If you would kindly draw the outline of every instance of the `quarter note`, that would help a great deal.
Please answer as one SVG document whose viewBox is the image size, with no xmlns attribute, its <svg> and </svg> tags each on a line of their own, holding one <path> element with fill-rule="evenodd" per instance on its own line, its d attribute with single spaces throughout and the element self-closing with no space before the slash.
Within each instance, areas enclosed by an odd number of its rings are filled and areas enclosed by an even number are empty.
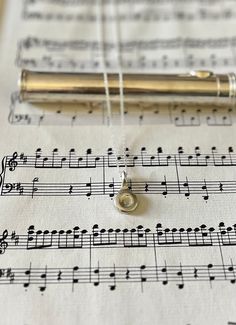
<svg viewBox="0 0 236 325">
<path fill-rule="evenodd" d="M 115 187 L 114 180 L 113 178 L 113 182 L 108 185 L 109 188 L 113 190 L 110 192 L 109 190 L 109 197 L 113 198 L 115 195 Z"/>
<path fill-rule="evenodd" d="M 43 281 L 43 284 L 39 287 L 40 291 L 40 292 L 44 292 L 46 290 L 47 286 L 47 267 L 46 265 L 44 273 L 41 274 L 40 277 Z"/>
<path fill-rule="evenodd" d="M 27 281 L 23 282 L 25 283 L 23 284 L 24 288 L 28 288 L 30 286 L 31 280 L 31 262 L 30 265 L 29 269 L 26 270 L 25 273 Z"/>
<path fill-rule="evenodd" d="M 165 261 L 165 267 L 161 268 L 161 278 L 163 273 L 164 280 L 163 278 L 162 283 L 164 285 L 166 285 L 168 284 L 168 278 L 167 265 Z"/>
<path fill-rule="evenodd" d="M 93 270 L 93 272 L 96 276 L 95 279 L 94 283 L 93 281 L 94 286 L 98 286 L 100 283 L 100 271 L 99 264 L 98 262 L 98 267 Z"/>
<path fill-rule="evenodd" d="M 235 284 L 236 282 L 236 277 L 235 270 L 232 259 L 231 260 L 231 264 L 228 268 L 228 270 L 230 274 L 231 276 L 232 274 L 232 278 L 230 279 L 230 283 Z"/>
<path fill-rule="evenodd" d="M 87 197 L 89 198 L 92 194 L 92 181 L 90 177 L 90 182 L 85 184 L 87 185 L 86 186 L 88 190 L 86 194 Z"/>
<path fill-rule="evenodd" d="M 164 176 L 164 181 L 161 182 L 161 184 L 164 188 L 164 191 L 162 192 L 163 196 L 167 196 L 168 192 L 167 185 L 166 176 Z"/>
<path fill-rule="evenodd" d="M 141 286 L 142 292 L 143 290 L 143 282 L 146 282 L 147 281 L 147 277 L 143 274 L 146 268 L 146 265 L 141 265 L 140 268 L 140 272 Z"/>
<path fill-rule="evenodd" d="M 213 280 L 214 281 L 215 280 L 215 276 L 213 274 L 212 276 L 213 263 L 212 265 L 211 263 L 207 265 L 208 275 L 211 287 L 213 285 L 211 284 Z"/>
<path fill-rule="evenodd" d="M 113 272 L 110 273 L 109 276 L 112 280 L 113 278 L 113 283 L 114 284 L 110 285 L 110 290 L 113 291 L 116 289 L 116 273 L 115 264 L 113 267 Z"/>
<path fill-rule="evenodd" d="M 74 290 L 74 285 L 78 283 L 79 282 L 79 278 L 77 274 L 78 274 L 79 268 L 78 266 L 74 266 L 72 270 L 72 293 Z"/>
<path fill-rule="evenodd" d="M 180 283 L 177 284 L 177 285 L 179 289 L 183 289 L 184 287 L 184 280 L 182 268 L 182 266 L 180 263 L 180 268 L 178 272 L 177 273 L 178 278 L 180 279 Z"/>
<path fill-rule="evenodd" d="M 209 198 L 208 190 L 206 182 L 206 180 L 204 180 L 204 186 L 203 184 L 202 188 L 206 193 L 207 194 L 203 195 L 204 200 L 207 201 Z"/>
<path fill-rule="evenodd" d="M 184 192 L 185 197 L 189 198 L 190 194 L 189 183 L 188 184 L 188 179 L 186 176 L 186 181 L 183 185 L 186 190 L 185 194 Z"/>
</svg>

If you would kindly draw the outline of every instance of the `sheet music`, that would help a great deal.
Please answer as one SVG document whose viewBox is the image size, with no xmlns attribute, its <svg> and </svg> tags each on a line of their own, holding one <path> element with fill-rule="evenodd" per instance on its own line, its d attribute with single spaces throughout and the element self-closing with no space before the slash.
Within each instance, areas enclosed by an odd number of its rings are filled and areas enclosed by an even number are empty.
<svg viewBox="0 0 236 325">
<path fill-rule="evenodd" d="M 78 107 L 71 105 L 33 105 L 18 103 L 17 78 L 21 68 L 57 71 L 101 71 L 100 58 L 100 44 L 97 38 L 96 0 L 8 0 L 5 4 L 1 33 L 0 67 L 1 71 L 0 150 L 0 262 L 1 317 L 6 325 L 17 324 L 167 324 L 187 325 L 210 324 L 236 324 L 235 295 L 236 273 L 236 224 L 234 215 L 236 194 L 235 168 L 236 164 L 235 112 L 232 108 L 212 107 L 186 107 L 174 104 L 164 106 L 142 103 L 137 107 L 126 107 L 125 121 L 126 143 L 125 158 L 121 146 L 118 107 L 113 107 L 113 129 L 109 127 L 104 104 L 90 105 L 85 103 Z M 205 1 L 119 0 L 118 5 L 121 33 L 122 71 L 158 73 L 163 72 L 186 72 L 199 67 L 225 73 L 235 70 L 235 33 L 234 22 L 236 9 L 233 1 Z M 130 180 L 129 186 L 141 201 L 137 212 L 128 215 L 120 213 L 114 208 L 113 199 L 120 187 L 118 167 L 124 166 L 126 160 Z M 106 27 L 107 71 L 115 71 L 117 67 L 114 37 L 115 19 L 112 0 L 104 0 L 102 20 Z M 114 144 L 118 149 L 118 157 L 115 151 Z"/>
</svg>

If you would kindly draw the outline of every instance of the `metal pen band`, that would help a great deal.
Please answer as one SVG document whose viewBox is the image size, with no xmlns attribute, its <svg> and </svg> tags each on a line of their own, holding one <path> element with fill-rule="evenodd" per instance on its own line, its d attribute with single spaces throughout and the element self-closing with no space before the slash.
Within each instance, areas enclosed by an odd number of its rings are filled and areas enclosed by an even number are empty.
<svg viewBox="0 0 236 325">
<path fill-rule="evenodd" d="M 230 107 L 235 106 L 236 88 L 236 77 L 234 73 L 226 74 L 215 74 L 209 71 L 194 71 L 188 74 L 123 74 L 123 89 L 125 101 L 130 102 L 187 102 L 199 104 L 203 103 L 214 104 L 222 104 Z M 23 70 L 21 74 L 19 85 L 20 89 L 20 100 L 30 102 L 68 102 L 103 101 L 105 98 L 104 78 L 102 73 L 94 73 L 88 74 L 80 73 L 42 72 Z M 108 83 L 111 100 L 118 101 L 120 92 L 118 74 L 108 74 Z"/>
</svg>

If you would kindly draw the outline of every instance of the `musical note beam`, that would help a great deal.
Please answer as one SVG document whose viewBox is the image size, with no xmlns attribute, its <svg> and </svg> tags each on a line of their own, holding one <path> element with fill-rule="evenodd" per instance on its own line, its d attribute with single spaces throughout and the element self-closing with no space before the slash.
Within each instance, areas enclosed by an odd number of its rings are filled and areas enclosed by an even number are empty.
<svg viewBox="0 0 236 325">
<path fill-rule="evenodd" d="M 222 221 L 219 225 L 219 231 L 211 227 L 207 228 L 205 224 L 195 228 L 183 228 L 177 229 L 163 228 L 160 223 L 156 227 L 156 231 L 152 232 L 149 228 L 145 228 L 141 225 L 135 228 L 129 229 L 99 229 L 98 225 L 94 225 L 92 233 L 85 229 L 81 229 L 77 226 L 72 229 L 64 230 L 36 230 L 33 225 L 29 227 L 27 234 L 16 234 L 14 231 L 10 233 L 6 228 L 0 237 L 0 255 L 9 250 L 30 250 L 53 249 L 89 249 L 112 248 L 116 249 L 121 248 L 138 248 L 179 247 L 188 247 L 192 248 L 209 247 L 236 246 L 236 224 L 231 227 L 226 227 Z"/>
<path fill-rule="evenodd" d="M 107 168 L 114 168 L 118 166 L 123 167 L 126 161 L 128 167 L 134 167 L 138 166 L 147 167 L 169 167 L 173 166 L 188 167 L 236 167 L 236 154 L 233 153 L 233 148 L 230 147 L 227 153 L 217 153 L 215 149 L 208 153 L 201 153 L 200 149 L 195 149 L 195 153 L 185 153 L 181 149 L 177 154 L 175 153 L 167 154 L 163 153 L 161 148 L 159 148 L 159 152 L 151 154 L 147 153 L 146 148 L 142 148 L 140 154 L 130 154 L 128 150 L 125 159 L 123 155 L 121 155 L 116 158 L 111 148 L 107 150 L 107 155 L 92 155 L 91 149 L 88 149 L 86 155 L 76 155 L 74 149 L 71 149 L 68 155 L 62 156 L 58 154 L 58 149 L 54 149 L 52 155 L 43 155 L 41 149 L 37 150 L 35 155 L 18 154 L 16 151 L 12 156 L 6 156 L 4 159 L 6 160 L 5 165 L 10 171 L 14 171 L 16 168 L 55 169 L 63 169 L 68 168 L 72 169 Z"/>
</svg>

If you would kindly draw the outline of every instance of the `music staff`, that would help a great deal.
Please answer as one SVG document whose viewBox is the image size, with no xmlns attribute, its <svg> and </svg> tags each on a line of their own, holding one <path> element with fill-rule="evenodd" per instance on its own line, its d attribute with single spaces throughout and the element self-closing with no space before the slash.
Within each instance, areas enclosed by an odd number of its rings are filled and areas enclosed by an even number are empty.
<svg viewBox="0 0 236 325">
<path fill-rule="evenodd" d="M 141 21 L 145 23 L 174 20 L 179 21 L 194 21 L 199 20 L 203 21 L 207 20 L 216 21 L 221 20 L 221 21 L 233 19 L 236 15 L 231 6 L 220 11 L 212 11 L 210 7 L 204 7 L 212 3 L 210 1 L 206 2 L 205 6 L 202 6 L 201 3 L 197 3 L 199 7 L 194 7 L 195 10 L 185 10 L 185 6 L 178 10 L 177 8 L 170 10 L 167 6 L 163 8 L 164 1 L 143 1 L 142 3 L 152 4 L 152 11 L 148 7 L 145 11 L 143 7 L 137 7 L 140 3 L 138 0 L 132 2 L 127 0 L 123 2 L 119 2 L 123 6 L 132 4 L 136 6 L 133 12 L 122 11 L 119 15 L 119 21 L 124 22 L 139 22 Z M 86 1 L 64 0 L 57 1 L 43 0 L 37 1 L 33 1 L 25 1 L 23 11 L 23 18 L 26 20 L 33 20 L 42 21 L 40 20 L 52 21 L 56 20 L 61 22 L 65 21 L 69 22 L 80 21 L 92 23 L 96 21 L 95 15 L 92 11 L 86 14 L 80 13 L 80 7 L 85 5 L 94 6 L 95 2 L 90 0 Z M 113 15 L 105 14 L 102 17 L 102 21 L 111 22 L 117 18 Z M 40 4 L 46 4 L 55 5 L 54 10 L 46 10 L 43 5 L 40 9 Z M 65 13 L 65 6 L 68 10 L 73 8 L 73 12 Z M 109 1 L 104 1 L 104 5 L 109 4 Z"/>
<path fill-rule="evenodd" d="M 87 249 L 112 248 L 116 249 L 121 248 L 135 248 L 188 247 L 190 248 L 236 246 L 236 224 L 230 227 L 226 227 L 222 221 L 217 230 L 212 227 L 208 227 L 204 224 L 199 227 L 191 228 L 163 228 L 161 224 L 157 224 L 154 232 L 150 228 L 145 228 L 141 225 L 131 229 L 114 229 L 112 228 L 108 229 L 100 228 L 95 224 L 90 232 L 86 229 L 80 229 L 77 225 L 73 229 L 63 230 L 40 230 L 36 230 L 33 225 L 28 228 L 27 234 L 16 234 L 16 232 L 5 229 L 0 237 L 0 255 L 5 253 L 9 250 L 46 250 L 50 249 L 54 250 Z"/>
<path fill-rule="evenodd" d="M 235 47 L 235 37 L 215 38 L 204 39 L 198 38 L 189 38 L 178 37 L 170 39 L 155 39 L 147 40 L 143 39 L 121 42 L 121 45 L 124 56 L 122 62 L 122 67 L 127 70 L 140 69 L 162 71 L 167 68 L 177 71 L 183 70 L 183 68 L 194 69 L 203 66 L 214 69 L 216 65 L 223 67 L 234 67 L 235 56 L 233 50 Z M 45 69 L 68 70 L 75 71 L 76 69 L 85 71 L 94 70 L 101 68 L 99 62 L 96 58 L 101 45 L 96 40 L 88 41 L 71 39 L 67 41 L 63 41 L 52 39 L 46 39 L 35 37 L 27 37 L 19 42 L 18 46 L 16 63 L 18 67 L 32 69 Z M 112 52 L 116 50 L 115 42 L 106 42 L 104 46 L 108 55 L 107 69 L 113 69 L 117 67 L 117 63 L 112 57 Z M 63 59 L 55 57 L 52 53 L 62 51 L 68 53 Z M 195 49 L 204 50 L 205 56 L 200 58 L 195 55 Z M 156 50 L 161 51 L 158 59 L 151 57 L 149 51 L 153 52 Z M 172 50 L 178 50 L 181 54 L 173 57 Z M 83 53 L 89 51 L 92 55 L 88 59 Z M 222 48 L 224 48 L 224 56 L 222 56 Z M 35 56 L 36 48 L 39 54 Z M 129 58 L 133 52 L 133 59 Z M 75 51 L 77 58 L 75 60 Z M 126 53 L 130 55 L 126 57 Z"/>
<path fill-rule="evenodd" d="M 25 168 L 46 169 L 50 168 L 59 169 L 63 169 L 67 168 L 72 169 L 107 168 L 113 168 L 118 166 L 123 167 L 125 159 L 127 166 L 131 168 L 136 166 L 149 167 L 169 167 L 173 166 L 186 167 L 236 167 L 236 155 L 232 147 L 229 147 L 226 153 L 218 153 L 216 147 L 212 147 L 210 153 L 202 153 L 200 147 L 196 146 L 193 153 L 185 153 L 183 148 L 179 147 L 176 153 L 164 153 L 161 147 L 157 148 L 156 152 L 152 154 L 148 153 L 146 148 L 142 147 L 139 154 L 131 154 L 128 148 L 126 148 L 126 155 L 120 155 L 116 158 L 112 149 L 113 148 L 109 148 L 106 155 L 94 155 L 91 148 L 87 150 L 85 155 L 77 155 L 74 149 L 70 149 L 68 155 L 60 156 L 58 148 L 54 148 L 51 155 L 44 155 L 39 147 L 34 155 L 26 155 L 23 153 L 19 154 L 15 151 L 12 156 L 6 156 L 4 162 L 5 166 L 8 170 L 13 172 L 18 168 Z"/>
<path fill-rule="evenodd" d="M 73 183 L 40 183 L 38 176 L 28 183 L 2 183 L 1 196 L 29 196 L 33 198 L 37 196 L 85 196 L 89 198 L 92 196 L 98 196 L 105 195 L 111 198 L 118 192 L 121 186 L 121 182 L 93 182 Z M 227 194 L 236 194 L 236 181 L 223 181 L 219 180 L 213 181 L 202 179 L 204 180 L 188 181 L 187 191 L 186 188 L 186 181 L 133 181 L 129 188 L 136 194 L 149 194 L 161 195 L 165 197 L 172 195 L 182 195 L 188 198 L 192 195 L 198 195 L 202 196 L 204 200 L 208 200 L 210 195 Z"/>
<path fill-rule="evenodd" d="M 226 109 L 222 107 L 216 110 L 212 108 L 205 109 L 204 112 L 197 108 L 190 110 L 183 109 L 179 106 L 177 111 L 170 107 L 169 108 L 169 114 L 165 107 L 155 108 L 155 106 L 150 108 L 149 112 L 145 111 L 140 115 L 140 111 L 139 110 L 131 112 L 127 106 L 126 111 L 126 119 L 128 125 L 135 122 L 140 125 L 167 124 L 172 124 L 178 127 L 183 127 L 192 126 L 196 127 L 205 124 L 209 126 L 232 126 L 235 122 L 236 119 L 231 108 Z M 31 112 L 27 112 L 27 108 L 23 105 L 21 105 L 16 101 L 10 111 L 8 119 L 11 124 L 20 125 L 66 125 L 72 127 L 82 125 L 89 125 L 93 124 L 100 125 L 105 125 L 108 123 L 103 118 L 105 114 L 104 109 L 95 113 L 95 109 L 90 109 L 83 105 L 83 111 L 77 110 L 73 115 L 67 114 L 66 109 L 52 113 L 45 111 L 33 114 Z M 118 123 L 117 116 L 114 119 L 114 124 Z M 172 119 L 171 115 L 175 115 Z"/>
<path fill-rule="evenodd" d="M 126 124 L 131 124 L 135 123 L 141 125 L 166 124 L 172 124 L 178 127 L 194 126 L 196 127 L 205 124 L 209 126 L 232 126 L 236 119 L 235 115 L 230 107 L 229 108 L 220 106 L 216 107 L 204 107 L 204 111 L 199 105 L 186 105 L 183 103 L 175 103 L 167 106 L 160 103 L 140 103 L 139 106 L 126 105 L 125 112 L 126 120 Z M 34 111 L 33 113 L 28 105 L 19 104 L 19 96 L 18 92 L 12 92 L 11 99 L 10 110 L 8 119 L 11 124 L 22 125 L 67 125 L 71 127 L 82 125 L 108 125 L 108 120 L 103 118 L 106 114 L 105 107 L 103 102 L 92 103 L 88 102 L 82 104 L 79 108 L 73 104 L 71 107 L 71 113 L 68 114 L 68 109 L 61 105 L 59 110 L 55 105 L 51 104 L 49 110 L 41 108 L 39 112 Z M 114 114 L 114 124 L 119 124 L 119 113 Z M 114 112 L 116 111 L 116 107 L 114 107 Z"/>
<path fill-rule="evenodd" d="M 132 40 L 132 44 L 130 41 L 125 41 L 121 43 L 122 48 L 124 52 L 148 50 L 175 49 L 180 49 L 184 48 L 188 49 L 192 49 L 196 48 L 201 49 L 207 49 L 228 48 L 236 45 L 236 36 L 220 38 L 188 38 L 180 37 L 164 39 L 159 38 L 148 40 Z M 57 49 L 62 50 L 80 50 L 84 51 L 89 50 L 99 49 L 99 45 L 97 41 L 93 41 L 87 40 L 87 41 L 75 39 L 65 40 L 61 41 L 61 40 L 41 38 L 37 37 L 29 37 L 21 40 L 19 46 L 20 51 L 24 50 L 28 51 L 32 48 L 41 48 L 45 49 L 49 51 L 54 51 Z M 106 41 L 104 45 L 107 51 L 115 50 L 115 43 Z"/>
<path fill-rule="evenodd" d="M 109 288 L 113 291 L 121 284 L 129 284 L 133 283 L 141 285 L 142 290 L 148 283 L 160 283 L 164 285 L 174 283 L 178 289 L 183 289 L 187 283 L 206 282 L 212 286 L 213 282 L 223 281 L 233 284 L 235 283 L 235 277 L 233 272 L 236 267 L 234 264 L 216 265 L 211 263 L 202 265 L 168 265 L 168 264 L 155 266 L 142 264 L 138 266 L 118 266 L 114 264 L 111 266 L 96 266 L 86 267 L 78 265 L 71 267 L 53 267 L 35 268 L 30 264 L 30 268 L 0 268 L 0 285 L 22 285 L 26 290 L 32 286 L 37 286 L 40 292 L 44 293 L 49 285 L 70 285 L 73 292 L 76 285 L 89 284 L 96 286 L 107 284 Z M 196 271 L 198 275 L 196 277 Z M 156 276 L 158 273 L 158 279 Z"/>
</svg>

